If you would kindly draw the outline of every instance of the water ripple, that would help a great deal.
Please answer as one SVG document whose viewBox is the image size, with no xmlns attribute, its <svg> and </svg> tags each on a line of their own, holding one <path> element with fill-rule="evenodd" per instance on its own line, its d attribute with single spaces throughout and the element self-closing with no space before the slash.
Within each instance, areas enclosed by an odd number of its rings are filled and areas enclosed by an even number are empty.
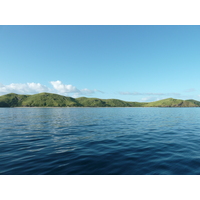
<svg viewBox="0 0 200 200">
<path fill-rule="evenodd" d="M 109 174 L 154 174 L 158 175 L 163 174 L 200 174 L 200 133 L 200 121 L 199 123 L 200 112 L 200 108 L 111 108 L 16 108 L 10 109 L 2 108 L 0 111 L 0 160 L 1 164 L 0 169 L 0 174 L 102 174 L 100 175 Z"/>
</svg>

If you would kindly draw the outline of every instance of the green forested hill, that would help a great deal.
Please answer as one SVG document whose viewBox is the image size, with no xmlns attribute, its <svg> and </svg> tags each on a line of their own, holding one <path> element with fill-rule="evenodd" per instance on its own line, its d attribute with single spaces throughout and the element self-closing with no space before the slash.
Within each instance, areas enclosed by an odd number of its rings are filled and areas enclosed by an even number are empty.
<svg viewBox="0 0 200 200">
<path fill-rule="evenodd" d="M 134 102 L 128 102 L 116 99 L 105 99 L 91 98 L 81 97 L 76 99 L 82 106 L 87 107 L 140 107 L 144 105 L 146 103 Z"/>
<path fill-rule="evenodd" d="M 15 107 L 22 106 L 22 102 L 26 100 L 30 95 L 20 95 L 13 93 L 11 93 L 6 95 L 0 96 L 0 107 Z"/>
<path fill-rule="evenodd" d="M 157 101 L 148 103 L 136 102 L 129 102 L 116 99 L 108 99 L 88 98 L 84 97 L 76 98 L 68 97 L 56 94 L 48 93 L 41 93 L 33 95 L 20 95 L 13 93 L 11 93 L 6 95 L 0 96 L 0 107 L 200 107 L 200 102 L 195 100 L 183 100 L 170 98 Z"/>
<path fill-rule="evenodd" d="M 191 102 L 197 106 L 199 107 L 200 106 L 200 102 L 195 100 L 189 99 L 191 100 L 187 100 L 185 101 Z"/>
<path fill-rule="evenodd" d="M 12 93 L 6 95 L 0 96 L 0 107 L 57 107 L 76 106 L 81 106 L 74 98 L 62 96 L 60 95 L 48 93 L 41 93 L 33 95 L 20 95 Z"/>
<path fill-rule="evenodd" d="M 22 106 L 29 107 L 67 107 L 65 106 L 72 107 L 81 106 L 74 98 L 62 96 L 57 94 L 45 93 L 39 93 L 41 94 L 37 94 L 29 96 L 30 97 L 26 99 L 22 102 Z"/>
<path fill-rule="evenodd" d="M 149 103 L 144 106 L 146 107 L 197 107 L 197 105 L 192 102 L 184 100 L 169 98 L 167 99 L 165 99 Z"/>
<path fill-rule="evenodd" d="M 86 107 L 106 107 L 106 105 L 105 101 L 102 100 L 97 98 L 93 98 L 79 97 L 81 98 L 76 98 L 76 100 L 81 106 Z"/>
</svg>

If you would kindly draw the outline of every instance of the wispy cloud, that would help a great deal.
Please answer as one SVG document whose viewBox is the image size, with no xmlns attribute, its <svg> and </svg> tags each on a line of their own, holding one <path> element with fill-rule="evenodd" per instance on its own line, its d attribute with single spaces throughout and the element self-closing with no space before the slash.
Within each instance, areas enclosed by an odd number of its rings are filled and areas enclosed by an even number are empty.
<svg viewBox="0 0 200 200">
<path fill-rule="evenodd" d="M 154 96 L 149 96 L 151 97 L 145 97 L 140 99 L 141 102 L 151 102 L 161 100 L 161 99 Z"/>
<path fill-rule="evenodd" d="M 91 95 L 97 92 L 99 92 L 103 93 L 103 92 L 96 89 L 93 90 L 85 88 L 83 89 L 79 89 L 74 86 L 69 84 L 69 85 L 64 84 L 60 81 L 59 80 L 55 81 L 50 81 L 50 85 L 51 84 L 53 88 L 46 87 L 46 86 L 39 83 L 23 83 L 25 84 L 19 83 L 12 83 L 8 85 L 2 85 L 4 84 L 0 83 L 0 95 L 6 94 L 8 93 L 27 94 L 32 94 L 44 92 L 48 92 L 55 93 L 63 95 L 68 95 L 72 96 L 77 97 L 81 95 Z"/>
<path fill-rule="evenodd" d="M 165 93 L 157 92 L 159 93 L 149 92 L 119 92 L 119 94 L 124 95 L 131 95 L 141 97 L 139 101 L 144 102 L 150 102 L 160 100 L 162 99 L 171 97 L 176 98 L 180 98 L 181 96 L 181 94 L 179 93 Z"/>
<path fill-rule="evenodd" d="M 142 95 L 157 96 L 163 96 L 167 95 L 165 96 L 169 95 L 173 95 L 178 96 L 182 94 L 178 93 L 150 93 L 152 92 L 148 93 L 134 92 L 118 92 L 122 95 Z"/>
<path fill-rule="evenodd" d="M 186 92 L 193 92 L 197 90 L 193 88 L 192 88 L 188 89 L 183 91 Z"/>
</svg>

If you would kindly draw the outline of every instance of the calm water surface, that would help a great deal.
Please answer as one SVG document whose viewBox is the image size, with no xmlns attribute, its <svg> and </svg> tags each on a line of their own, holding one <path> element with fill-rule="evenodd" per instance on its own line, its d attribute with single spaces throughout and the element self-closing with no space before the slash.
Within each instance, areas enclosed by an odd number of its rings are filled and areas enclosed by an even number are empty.
<svg viewBox="0 0 200 200">
<path fill-rule="evenodd" d="M 44 174 L 55 175 L 53 174 L 67 175 L 84 174 L 89 175 L 130 174 L 135 175 L 158 174 L 200 174 L 200 108 L 0 108 L 0 174 L 25 174 L 29 175 Z"/>
</svg>

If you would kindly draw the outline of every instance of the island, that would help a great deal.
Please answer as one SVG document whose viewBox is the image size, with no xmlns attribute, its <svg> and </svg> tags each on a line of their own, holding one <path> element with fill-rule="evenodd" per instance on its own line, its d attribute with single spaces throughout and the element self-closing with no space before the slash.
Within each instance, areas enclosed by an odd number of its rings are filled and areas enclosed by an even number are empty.
<svg viewBox="0 0 200 200">
<path fill-rule="evenodd" d="M 185 100 L 169 98 L 157 101 L 151 102 L 132 102 L 124 101 L 117 99 L 108 99 L 90 98 L 84 97 L 74 98 L 60 95 L 51 93 L 42 93 L 31 95 L 23 95 L 12 93 L 0 96 L 0 107 L 200 107 L 200 102 L 192 99 L 188 100 Z"/>
</svg>

